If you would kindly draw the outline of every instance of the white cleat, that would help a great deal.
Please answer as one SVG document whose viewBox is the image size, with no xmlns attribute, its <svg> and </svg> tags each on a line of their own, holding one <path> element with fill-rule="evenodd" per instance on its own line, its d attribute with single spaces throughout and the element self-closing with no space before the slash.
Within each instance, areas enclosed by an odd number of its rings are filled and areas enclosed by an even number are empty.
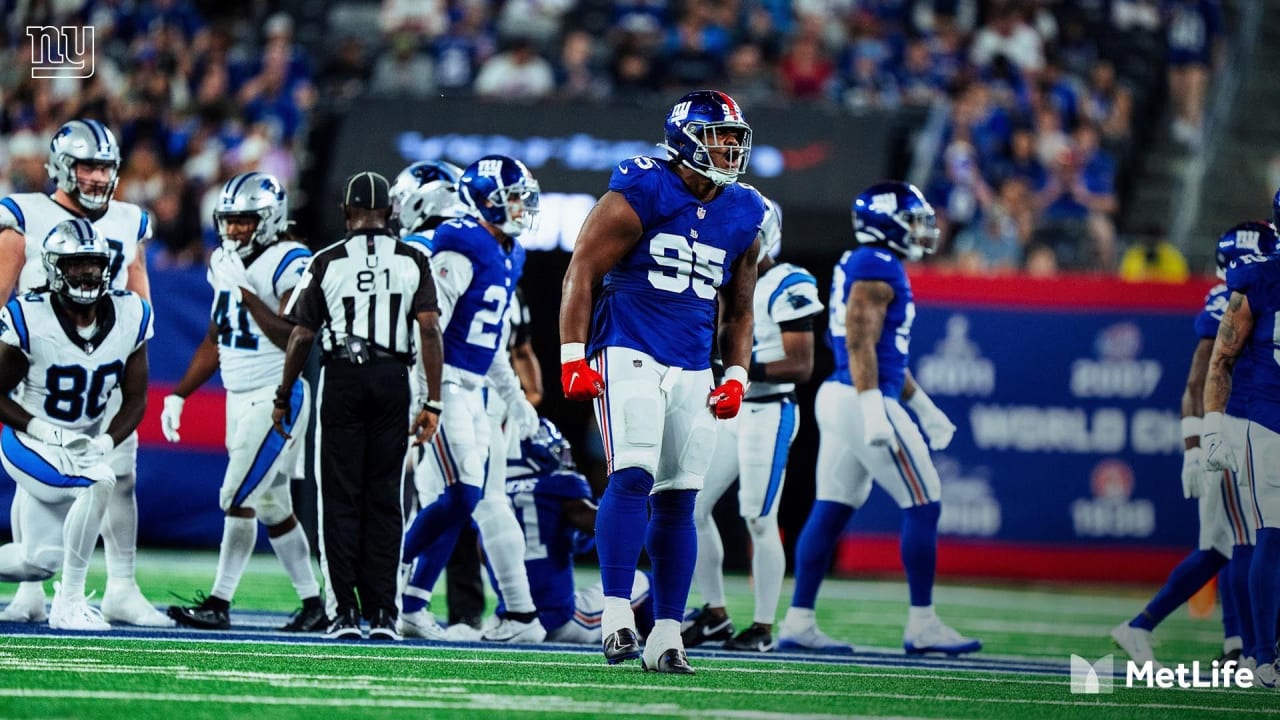
<svg viewBox="0 0 1280 720">
<path fill-rule="evenodd" d="M 417 611 L 406 613 L 401 613 L 398 619 L 398 628 L 401 635 L 405 637 L 415 637 L 438 641 L 448 640 L 445 629 L 443 629 L 427 607 Z"/>
<path fill-rule="evenodd" d="M 784 621 L 780 629 L 776 649 L 781 652 L 800 651 L 817 652 L 827 654 L 852 655 L 854 651 L 852 645 L 833 639 L 819 630 L 815 622 L 802 626 L 793 626 Z"/>
<path fill-rule="evenodd" d="M 1262 665 L 1256 669 L 1254 676 L 1253 687 L 1257 687 L 1276 689 L 1280 683 L 1276 663 Z"/>
<path fill-rule="evenodd" d="M 43 583 L 31 581 L 19 584 L 17 591 L 10 602 L 0 614 L 0 621 L 9 622 L 32 623 L 41 623 L 47 621 L 46 603 Z"/>
<path fill-rule="evenodd" d="M 914 626 L 909 624 L 904 634 L 903 648 L 909 654 L 942 653 L 953 656 L 979 651 L 982 647 L 981 641 L 963 636 L 957 631 L 936 618 Z"/>
<path fill-rule="evenodd" d="M 522 622 L 508 618 L 501 618 L 497 624 L 484 630 L 480 639 L 491 642 L 526 643 L 540 643 L 544 641 L 546 636 L 546 630 L 536 617 L 529 622 Z"/>
<path fill-rule="evenodd" d="M 66 598 L 61 590 L 61 583 L 54 583 L 55 593 L 49 612 L 48 622 L 50 627 L 54 629 L 86 631 L 109 631 L 111 627 L 99 611 L 88 604 L 88 599 L 82 595 L 77 598 Z"/>
<path fill-rule="evenodd" d="M 1112 629 L 1110 635 L 1117 647 L 1127 653 L 1132 660 L 1139 665 L 1150 662 L 1158 669 L 1161 665 L 1155 660 L 1151 640 L 1152 632 L 1139 628 L 1131 627 L 1128 622 L 1124 622 Z"/>
<path fill-rule="evenodd" d="M 174 627 L 176 623 L 146 600 L 134 581 L 113 581 L 109 579 L 101 605 L 103 617 L 109 622 L 147 627 Z"/>
<path fill-rule="evenodd" d="M 454 642 L 479 642 L 482 638 L 482 631 L 464 623 L 459 623 L 447 626 L 444 631 L 447 640 Z"/>
</svg>

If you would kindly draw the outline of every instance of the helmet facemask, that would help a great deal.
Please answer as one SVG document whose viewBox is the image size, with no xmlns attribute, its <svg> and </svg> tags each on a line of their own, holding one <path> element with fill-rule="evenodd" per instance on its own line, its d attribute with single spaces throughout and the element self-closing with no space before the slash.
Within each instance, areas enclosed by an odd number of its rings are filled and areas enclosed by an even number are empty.
<svg viewBox="0 0 1280 720">
<path fill-rule="evenodd" d="M 95 212 L 106 208 L 112 199 L 118 182 L 119 162 L 88 160 L 77 160 L 68 156 L 63 156 L 62 161 L 67 163 L 67 174 L 72 180 L 73 189 L 62 188 L 72 195 L 85 210 Z M 86 179 L 82 180 L 80 175 L 82 171 L 90 172 L 98 167 L 108 167 L 108 178 L 105 182 Z"/>
<path fill-rule="evenodd" d="M 936 251 L 940 233 L 936 223 L 936 213 L 929 207 L 901 211 L 895 218 L 898 223 L 904 226 L 910 239 L 910 244 L 908 254 L 912 260 L 919 260 L 925 255 L 931 254 Z"/>
<path fill-rule="evenodd" d="M 503 233 L 511 237 L 516 237 L 526 232 L 535 232 L 538 224 L 540 189 L 539 183 L 535 179 L 527 178 L 520 182 L 504 188 L 500 187 L 489 194 L 487 200 L 494 207 L 501 209 L 505 220 L 498 224 Z"/>
<path fill-rule="evenodd" d="M 693 121 L 684 125 L 682 131 L 689 139 L 695 149 L 690 157 L 683 159 L 686 165 L 710 180 L 718 187 L 735 183 L 748 166 L 751 147 L 751 128 L 744 123 L 731 121 L 707 123 Z M 722 167 L 714 161 L 720 156 L 727 167 Z"/>
<path fill-rule="evenodd" d="M 263 237 L 267 218 L 270 213 L 269 208 L 254 211 L 214 212 L 217 233 L 225 250 L 235 252 L 243 259 L 247 259 L 259 248 L 270 244 L 270 239 Z M 232 223 L 253 223 L 247 234 L 243 231 L 236 232 L 231 229 Z"/>
<path fill-rule="evenodd" d="M 110 279 L 108 270 L 110 257 L 106 254 L 88 253 L 79 253 L 72 255 L 60 255 L 46 258 L 46 267 L 52 267 L 53 272 L 49 273 L 49 286 L 52 291 L 77 304 L 90 305 L 98 301 L 107 291 Z"/>
</svg>

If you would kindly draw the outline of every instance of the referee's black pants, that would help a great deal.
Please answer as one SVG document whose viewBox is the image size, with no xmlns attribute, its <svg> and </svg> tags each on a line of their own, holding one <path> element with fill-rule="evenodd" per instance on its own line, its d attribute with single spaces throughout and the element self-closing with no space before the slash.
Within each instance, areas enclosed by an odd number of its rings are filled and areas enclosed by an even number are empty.
<svg viewBox="0 0 1280 720">
<path fill-rule="evenodd" d="M 409 368 L 398 360 L 375 358 L 360 366 L 334 358 L 323 367 L 320 382 L 317 443 L 320 459 L 319 477 L 323 562 L 330 593 L 340 612 L 353 607 L 369 620 L 379 608 L 395 618 L 397 577 L 403 529 L 401 488 L 402 470 L 408 440 Z"/>
</svg>

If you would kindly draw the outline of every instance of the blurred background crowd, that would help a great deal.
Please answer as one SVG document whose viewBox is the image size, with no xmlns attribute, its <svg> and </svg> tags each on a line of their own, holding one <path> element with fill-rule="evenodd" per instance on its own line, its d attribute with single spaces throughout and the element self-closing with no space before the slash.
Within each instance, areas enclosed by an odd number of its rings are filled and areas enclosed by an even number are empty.
<svg viewBox="0 0 1280 720">
<path fill-rule="evenodd" d="M 944 245 L 933 262 L 965 272 L 1053 274 L 1063 269 L 1180 281 L 1188 275 L 1187 263 L 1159 223 L 1119 228 L 1121 209 L 1154 142 L 1163 138 L 1175 152 L 1195 153 L 1201 143 L 1204 111 L 1228 24 L 1218 0 L 399 0 L 300 3 L 188 0 L 10 0 L 0 55 L 0 194 L 50 189 L 44 166 L 50 134 L 65 120 L 83 114 L 105 120 L 117 132 L 125 157 L 117 197 L 152 209 L 156 228 L 151 257 L 155 270 L 198 263 L 216 239 L 210 222 L 214 192 L 226 178 L 252 168 L 272 172 L 291 188 L 295 213 L 308 204 L 308 174 L 323 163 L 326 146 L 311 133 L 327 114 L 345 112 L 366 93 L 418 98 L 473 96 L 501 102 L 665 102 L 692 88 L 723 88 L 745 108 L 826 106 L 854 114 L 926 108 L 942 120 L 939 141 L 924 150 L 922 183 L 943 224 Z M 89 80 L 32 80 L 26 25 L 77 25 L 96 28 L 96 72 Z"/>
</svg>

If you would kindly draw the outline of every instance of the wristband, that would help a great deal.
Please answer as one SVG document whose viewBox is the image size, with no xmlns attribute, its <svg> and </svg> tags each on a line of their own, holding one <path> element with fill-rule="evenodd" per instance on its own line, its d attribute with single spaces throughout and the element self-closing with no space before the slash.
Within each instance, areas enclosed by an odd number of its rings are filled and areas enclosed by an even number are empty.
<svg viewBox="0 0 1280 720">
<path fill-rule="evenodd" d="M 748 378 L 753 381 L 765 382 L 767 378 L 766 364 L 762 363 L 752 362 L 748 370 Z"/>
<path fill-rule="evenodd" d="M 572 342 L 570 343 L 561 343 L 560 350 L 561 364 L 563 365 L 572 362 L 585 359 L 585 344 L 578 342 Z"/>
<path fill-rule="evenodd" d="M 748 379 L 749 375 L 746 369 L 739 365 L 734 365 L 726 368 L 723 378 L 724 382 L 736 380 L 745 388 L 748 384 Z"/>
<path fill-rule="evenodd" d="M 438 416 L 442 413 L 443 407 L 442 401 L 437 401 L 427 400 L 424 401 L 422 410 Z"/>
<path fill-rule="evenodd" d="M 1198 440 L 1202 433 L 1202 418 L 1195 416 L 1182 417 L 1180 422 L 1183 439 L 1186 440 L 1194 438 Z"/>
</svg>

